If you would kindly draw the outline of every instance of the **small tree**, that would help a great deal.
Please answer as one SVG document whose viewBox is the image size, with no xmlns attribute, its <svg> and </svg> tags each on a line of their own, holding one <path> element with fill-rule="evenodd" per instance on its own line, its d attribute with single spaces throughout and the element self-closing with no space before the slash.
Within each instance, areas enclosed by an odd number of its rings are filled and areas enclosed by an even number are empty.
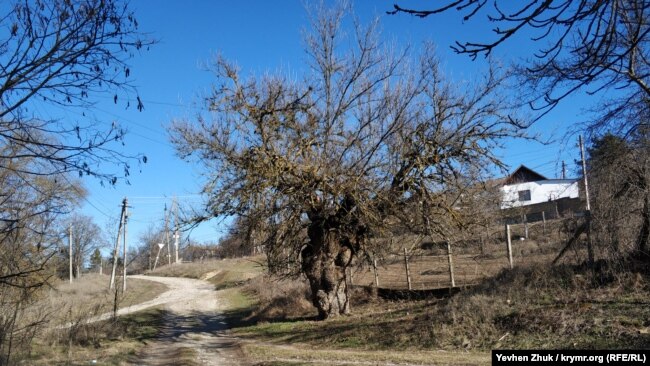
<svg viewBox="0 0 650 366">
<path fill-rule="evenodd" d="M 141 249 L 147 262 L 145 268 L 152 270 L 154 266 L 156 257 L 163 252 L 163 249 L 158 246 L 159 243 L 165 243 L 165 229 L 161 227 L 152 224 L 140 235 L 139 240 Z M 166 263 L 166 261 L 163 262 L 158 264 Z"/>
<path fill-rule="evenodd" d="M 95 248 L 91 256 L 90 257 L 90 264 L 91 268 L 95 269 L 99 272 L 101 267 L 103 264 L 103 260 L 101 252 L 99 248 Z"/>
<path fill-rule="evenodd" d="M 108 245 L 107 241 L 103 235 L 102 231 L 99 226 L 95 223 L 91 217 L 77 214 L 74 214 L 62 223 L 61 230 L 62 233 L 67 233 L 70 228 L 72 232 L 72 246 L 73 274 L 75 278 L 79 277 L 85 261 L 89 259 L 90 254 L 95 250 Z M 67 254 L 68 248 L 68 238 L 66 234 L 65 239 L 61 244 Z"/>
<path fill-rule="evenodd" d="M 350 309 L 345 274 L 354 257 L 379 250 L 377 238 L 390 234 L 391 223 L 421 215 L 420 231 L 446 234 L 448 224 L 455 225 L 463 221 L 465 213 L 455 208 L 465 188 L 499 161 L 492 152 L 500 138 L 517 134 L 520 126 L 507 116 L 506 99 L 498 93 L 503 79 L 493 67 L 476 84 L 452 84 L 444 79 L 430 46 L 415 63 L 410 63 L 410 54 L 381 47 L 374 24 L 367 28 L 355 25 L 352 39 L 343 38 L 344 10 L 323 10 L 312 22 L 313 31 L 305 38 L 310 70 L 298 82 L 275 74 L 259 78 L 244 78 L 235 66 L 219 58 L 214 67 L 217 79 L 213 94 L 205 101 L 214 118 L 199 116 L 196 122 L 177 121 L 171 126 L 172 139 L 180 156 L 203 163 L 208 181 L 203 190 L 209 199 L 205 216 L 243 215 L 262 232 L 270 268 L 286 262 L 296 272 L 303 272 L 309 280 L 313 303 L 322 318 L 348 313 Z M 352 48 L 344 52 L 345 44 Z"/>
</svg>

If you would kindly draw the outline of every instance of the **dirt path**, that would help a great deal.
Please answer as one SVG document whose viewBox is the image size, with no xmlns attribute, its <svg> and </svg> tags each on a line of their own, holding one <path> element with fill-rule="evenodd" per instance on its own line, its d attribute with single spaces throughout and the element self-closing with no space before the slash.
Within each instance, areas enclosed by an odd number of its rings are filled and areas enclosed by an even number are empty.
<svg viewBox="0 0 650 366">
<path fill-rule="evenodd" d="M 220 312 L 221 308 L 218 297 L 218 292 L 214 290 L 214 285 L 201 280 L 171 277 L 133 276 L 131 277 L 159 282 L 168 286 L 169 290 L 151 301 L 118 310 L 120 315 L 142 310 L 152 306 L 163 305 L 167 313 L 165 320 L 165 325 L 156 339 L 150 342 L 130 361 L 134 365 L 161 366 L 174 365 L 242 365 L 242 355 L 237 341 L 226 333 L 227 326 Z"/>
</svg>

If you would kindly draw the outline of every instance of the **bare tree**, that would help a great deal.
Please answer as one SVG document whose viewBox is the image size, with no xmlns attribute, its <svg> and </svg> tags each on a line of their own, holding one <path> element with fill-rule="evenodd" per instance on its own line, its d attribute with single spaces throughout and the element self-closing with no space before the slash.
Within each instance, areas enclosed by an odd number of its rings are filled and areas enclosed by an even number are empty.
<svg viewBox="0 0 650 366">
<path fill-rule="evenodd" d="M 29 166 L 34 160 L 23 158 L 13 158 L 5 162 L 8 166 L 0 171 L 0 364 L 10 363 L 14 350 L 27 347 L 36 330 L 44 322 L 46 318 L 32 319 L 27 323 L 23 315 L 36 298 L 35 294 L 56 274 L 52 259 L 56 257 L 59 251 L 58 243 L 60 239 L 58 228 L 58 221 L 62 215 L 70 211 L 73 205 L 79 202 L 82 189 L 72 179 L 59 176 L 36 176 L 22 172 L 35 168 Z M 20 156 L 20 149 L 15 146 L 0 148 L 4 156 Z"/>
<path fill-rule="evenodd" d="M 129 171 L 129 157 L 109 148 L 109 143 L 123 138 L 124 131 L 116 124 L 104 131 L 85 112 L 94 105 L 95 97 L 102 94 L 118 102 L 118 95 L 126 95 L 127 100 L 135 96 L 137 109 L 144 108 L 131 83 L 130 71 L 127 62 L 134 52 L 152 44 L 137 32 L 137 20 L 122 1 L 112 0 L 28 0 L 8 2 L 0 7 L 0 26 L 3 30 L 0 35 L 0 144 L 21 146 L 21 157 L 37 159 L 47 163 L 27 173 L 40 175 L 73 172 L 83 175 L 92 175 L 114 184 L 119 174 L 100 171 L 99 166 L 103 161 L 121 165 L 126 176 Z M 67 109 L 76 108 L 82 116 L 79 121 L 57 120 L 40 110 L 39 105 L 60 106 Z M 0 159 L 5 160 L 12 157 L 2 155 Z"/>
<path fill-rule="evenodd" d="M 464 12 L 463 20 L 468 21 L 484 16 L 497 26 L 493 30 L 494 40 L 485 42 L 463 41 L 452 47 L 456 52 L 475 58 L 481 54 L 488 55 L 496 48 L 513 41 L 515 35 L 531 37 L 534 51 L 522 65 L 519 74 L 523 77 L 528 93 L 525 100 L 543 116 L 565 98 L 579 90 L 586 90 L 589 95 L 604 95 L 603 101 L 595 107 L 596 117 L 583 126 L 593 137 L 609 132 L 624 136 L 648 124 L 647 119 L 639 118 L 639 114 L 648 115 L 649 105 L 647 101 L 650 96 L 649 77 L 650 73 L 649 22 L 650 3 L 642 0 L 573 1 L 569 0 L 512 2 L 508 1 L 452 0 L 429 9 L 409 9 L 396 4 L 390 14 L 403 13 L 424 17 L 451 11 Z M 612 92 L 605 95 L 599 92 Z"/>
<path fill-rule="evenodd" d="M 153 269 L 156 257 L 160 254 L 161 250 L 158 245 L 160 243 L 165 243 L 165 230 L 163 227 L 156 225 L 152 224 L 147 227 L 146 231 L 140 234 L 139 239 L 141 251 L 147 255 L 142 255 L 146 258 L 147 264 L 143 268 Z"/>
<path fill-rule="evenodd" d="M 72 246 L 73 274 L 75 278 L 79 278 L 84 264 L 94 250 L 104 247 L 109 245 L 100 228 L 96 223 L 94 223 L 92 217 L 78 214 L 74 214 L 65 220 L 61 224 L 60 232 L 67 233 L 69 228 L 71 228 L 72 236 Z M 68 256 L 68 239 L 67 235 L 61 235 L 65 240 L 61 241 L 61 246 Z"/>
<path fill-rule="evenodd" d="M 171 127 L 172 139 L 180 156 L 203 164 L 208 181 L 202 191 L 209 198 L 204 217 L 231 215 L 246 216 L 263 225 L 264 243 L 270 265 L 285 260 L 294 271 L 304 273 L 309 280 L 313 302 L 322 318 L 348 313 L 350 309 L 345 273 L 353 258 L 367 252 L 380 250 L 377 238 L 390 234 L 391 223 L 414 216 L 407 203 L 418 203 L 426 230 L 444 233 L 447 222 L 460 223 L 465 215 L 454 207 L 473 177 L 484 176 L 486 171 L 499 162 L 492 151 L 501 138 L 518 134 L 520 124 L 507 117 L 506 99 L 498 93 L 503 79 L 496 68 L 488 69 L 482 80 L 464 86 L 446 81 L 430 48 L 412 63 L 409 52 L 392 50 L 380 44 L 375 26 L 363 27 L 354 22 L 350 38 L 343 37 L 344 10 L 337 8 L 332 10 L 322 9 L 312 23 L 313 31 L 305 37 L 310 70 L 298 81 L 278 75 L 244 78 L 235 66 L 219 57 L 214 67 L 217 80 L 213 94 L 205 101 L 213 116 L 198 116 L 196 121 L 175 121 Z"/>
<path fill-rule="evenodd" d="M 111 143 L 122 139 L 124 131 L 116 124 L 104 129 L 89 115 L 98 97 L 105 96 L 117 103 L 124 98 L 126 106 L 132 98 L 135 108 L 142 110 L 144 106 L 132 85 L 131 72 L 127 63 L 134 53 L 152 43 L 138 32 L 136 19 L 123 2 L 115 0 L 14 0 L 0 4 L 0 364 L 12 363 L 13 351 L 20 345 L 27 345 L 38 327 L 21 322 L 21 315 L 34 299 L 36 293 L 54 273 L 53 259 L 57 254 L 59 220 L 85 193 L 70 173 L 81 176 L 89 175 L 97 177 L 104 183 L 116 184 L 118 178 L 128 176 L 131 163 L 145 157 L 127 156 L 111 148 Z M 82 115 L 77 121 L 55 118 L 53 111 L 57 106 Z M 118 165 L 124 172 L 109 172 L 103 162 Z"/>
<path fill-rule="evenodd" d="M 636 134 L 633 139 L 625 139 L 612 135 L 606 135 L 596 140 L 588 150 L 588 161 L 594 212 L 594 230 L 598 238 L 597 242 L 602 246 L 607 258 L 617 259 L 624 258 L 630 253 L 637 257 L 646 259 L 650 258 L 649 252 L 650 244 L 650 168 L 648 136 Z"/>
</svg>

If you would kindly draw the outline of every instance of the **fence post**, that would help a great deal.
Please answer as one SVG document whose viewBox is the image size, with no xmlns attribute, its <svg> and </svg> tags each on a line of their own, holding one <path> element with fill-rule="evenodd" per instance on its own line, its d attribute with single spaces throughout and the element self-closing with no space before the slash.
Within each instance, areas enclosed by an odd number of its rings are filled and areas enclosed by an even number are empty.
<svg viewBox="0 0 650 366">
<path fill-rule="evenodd" d="M 376 258 L 373 258 L 373 266 L 375 281 L 375 285 L 378 289 L 379 285 L 379 278 L 377 268 L 377 263 Z"/>
<path fill-rule="evenodd" d="M 404 253 L 405 267 L 406 274 L 408 286 L 408 291 L 412 290 L 411 276 L 410 275 L 409 264 L 408 260 L 407 249 L 405 248 L 403 248 Z"/>
<path fill-rule="evenodd" d="M 507 248 L 508 259 L 510 268 L 511 269 L 513 269 L 512 247 L 511 240 L 511 234 L 510 225 L 507 224 L 506 227 Z"/>
<path fill-rule="evenodd" d="M 529 233 L 528 226 L 527 215 L 525 214 L 523 215 L 524 223 L 525 239 L 529 239 Z"/>
<path fill-rule="evenodd" d="M 451 288 L 455 288 L 455 282 L 453 266 L 453 261 L 452 256 L 451 245 L 449 241 L 447 241 L 448 260 L 449 268 L 449 272 L 450 278 Z"/>
<path fill-rule="evenodd" d="M 542 211 L 543 227 L 543 234 L 546 239 L 546 222 L 545 211 Z"/>
</svg>

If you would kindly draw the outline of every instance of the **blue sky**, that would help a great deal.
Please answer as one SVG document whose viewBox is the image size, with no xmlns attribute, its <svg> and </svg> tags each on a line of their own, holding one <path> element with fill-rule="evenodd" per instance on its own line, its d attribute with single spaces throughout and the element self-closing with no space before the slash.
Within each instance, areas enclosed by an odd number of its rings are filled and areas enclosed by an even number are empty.
<svg viewBox="0 0 650 366">
<path fill-rule="evenodd" d="M 128 234 L 130 243 L 137 243 L 140 235 L 149 225 L 162 223 L 165 204 L 169 207 L 175 194 L 182 204 L 201 203 L 199 169 L 177 158 L 167 136 L 165 128 L 174 118 L 190 118 L 201 109 L 200 96 L 208 92 L 213 79 L 206 66 L 217 53 L 235 62 L 246 72 L 261 73 L 278 71 L 298 73 L 306 62 L 301 36 L 309 24 L 303 1 L 294 0 L 274 1 L 168 1 L 140 0 L 130 2 L 142 30 L 160 41 L 149 50 L 136 55 L 130 63 L 136 86 L 146 108 L 141 112 L 113 104 L 109 97 L 99 103 L 95 111 L 97 118 L 107 123 L 116 121 L 129 130 L 123 149 L 128 153 L 144 153 L 148 158 L 148 163 L 133 169 L 129 185 L 121 183 L 114 187 L 103 187 L 91 179 L 84 181 L 90 193 L 82 208 L 83 212 L 94 217 L 100 226 L 105 227 L 116 220 L 122 198 L 127 197 L 132 207 Z M 473 77 L 484 66 L 481 60 L 473 62 L 466 56 L 454 54 L 448 47 L 456 40 L 480 40 L 490 36 L 490 27 L 481 20 L 462 25 L 462 18 L 453 13 L 429 19 L 420 19 L 404 15 L 388 16 L 384 13 L 391 8 L 393 1 L 354 1 L 355 11 L 363 22 L 379 16 L 384 38 L 388 41 L 416 46 L 423 40 L 430 40 L 437 44 L 446 71 L 453 79 L 460 80 Z M 509 141 L 503 159 L 512 168 L 525 164 L 550 178 L 559 176 L 559 162 L 564 159 L 571 168 L 573 160 L 579 157 L 573 143 L 569 146 L 554 144 L 547 146 L 527 141 Z M 546 137 L 563 135 L 565 126 L 581 118 L 578 103 L 564 103 L 536 125 L 533 130 Z M 190 233 L 198 241 L 216 241 L 223 231 L 218 223 L 205 223 Z M 522 39 L 516 39 L 497 51 L 496 56 L 507 63 L 527 51 Z"/>
</svg>

